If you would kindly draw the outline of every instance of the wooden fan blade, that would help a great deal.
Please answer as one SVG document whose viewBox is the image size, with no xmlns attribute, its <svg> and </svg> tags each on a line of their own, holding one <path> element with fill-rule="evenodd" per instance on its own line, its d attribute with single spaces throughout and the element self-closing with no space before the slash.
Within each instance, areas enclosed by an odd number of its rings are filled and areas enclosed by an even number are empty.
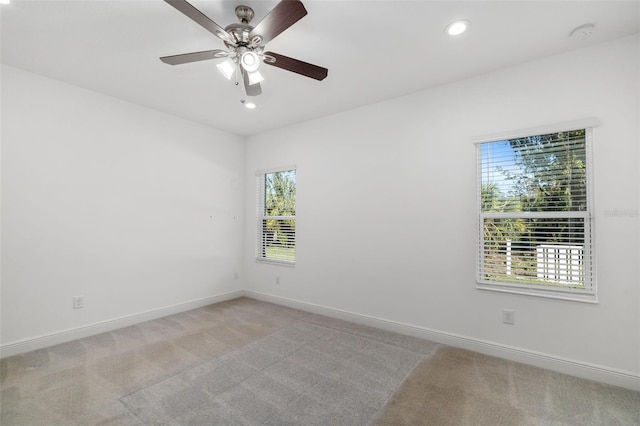
<svg viewBox="0 0 640 426">
<path fill-rule="evenodd" d="M 210 32 L 224 41 L 235 44 L 233 37 L 221 27 L 185 0 L 164 0 L 169 4 L 188 17 Z"/>
<path fill-rule="evenodd" d="M 299 0 L 282 0 L 252 29 L 249 35 L 249 40 L 258 35 L 262 37 L 262 44 L 266 44 L 295 23 L 307 14 L 305 7 Z"/>
<path fill-rule="evenodd" d="M 243 72 L 243 76 L 245 89 L 247 96 L 257 96 L 261 94 L 262 92 L 261 87 L 262 86 L 258 83 L 251 85 L 249 83 L 249 78 L 247 72 Z"/>
<path fill-rule="evenodd" d="M 205 51 L 196 52 L 174 55 L 170 56 L 160 57 L 161 61 L 167 64 L 176 65 L 200 61 L 219 58 L 226 57 L 228 54 L 228 52 L 218 49 Z"/>
<path fill-rule="evenodd" d="M 272 52 L 265 52 L 264 54 L 265 58 L 264 63 L 270 65 L 296 73 L 321 81 L 327 77 L 328 73 L 328 69 L 305 62 Z M 275 63 L 266 59 L 269 57 L 275 59 Z"/>
</svg>

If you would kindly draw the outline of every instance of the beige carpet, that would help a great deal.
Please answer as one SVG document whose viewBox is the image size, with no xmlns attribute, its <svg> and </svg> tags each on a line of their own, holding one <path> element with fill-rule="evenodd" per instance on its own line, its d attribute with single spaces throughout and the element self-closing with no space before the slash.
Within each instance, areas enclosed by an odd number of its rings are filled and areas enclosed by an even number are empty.
<svg viewBox="0 0 640 426">
<path fill-rule="evenodd" d="M 5 359 L 0 361 L 0 424 L 7 425 L 189 425 L 368 425 L 640 425 L 640 394 L 531 367 L 444 346 L 432 342 L 246 298 L 240 298 Z"/>
<path fill-rule="evenodd" d="M 0 425 L 46 426 L 61 425 L 138 425 L 145 424 L 121 403 L 120 398 L 180 372 L 234 350 L 295 322 L 308 313 L 246 298 L 240 298 L 85 338 L 0 360 L 1 393 L 0 402 Z"/>
<path fill-rule="evenodd" d="M 423 360 L 404 383 L 375 421 L 376 425 L 565 425 L 640 425 L 640 393 L 589 381 L 452 347 L 441 347 L 433 357 Z"/>
<path fill-rule="evenodd" d="M 311 317 L 255 341 L 245 346 L 175 375 L 124 397 L 119 400 L 145 424 L 200 425 L 366 425 L 380 410 L 427 352 L 432 352 L 434 345 L 422 345 L 423 351 L 415 352 L 383 342 L 374 336 L 358 336 L 315 323 L 319 318 Z"/>
<path fill-rule="evenodd" d="M 245 298 L 241 298 L 1 360 L 1 425 L 264 425 L 302 424 L 307 425 L 365 425 L 370 422 L 420 361 L 434 353 L 439 346 L 432 342 Z"/>
</svg>

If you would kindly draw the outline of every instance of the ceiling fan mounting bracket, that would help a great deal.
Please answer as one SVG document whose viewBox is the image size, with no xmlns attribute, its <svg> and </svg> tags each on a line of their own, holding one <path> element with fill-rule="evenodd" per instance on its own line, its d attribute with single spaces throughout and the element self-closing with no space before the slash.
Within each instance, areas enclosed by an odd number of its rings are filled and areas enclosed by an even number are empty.
<svg viewBox="0 0 640 426">
<path fill-rule="evenodd" d="M 235 7 L 235 13 L 241 23 L 245 24 L 249 24 L 253 18 L 254 17 L 254 13 L 253 9 L 247 6 L 242 5 Z"/>
</svg>

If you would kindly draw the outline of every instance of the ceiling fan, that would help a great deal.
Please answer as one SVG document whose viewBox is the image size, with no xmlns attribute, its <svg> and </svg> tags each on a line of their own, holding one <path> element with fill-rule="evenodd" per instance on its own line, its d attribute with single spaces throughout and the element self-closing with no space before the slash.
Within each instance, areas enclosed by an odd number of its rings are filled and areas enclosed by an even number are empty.
<svg viewBox="0 0 640 426">
<path fill-rule="evenodd" d="M 162 62 L 172 65 L 176 65 L 205 60 L 227 58 L 216 66 L 227 79 L 231 80 L 235 73 L 235 85 L 242 79 L 247 96 L 256 96 L 262 93 L 260 82 L 264 80 L 259 71 L 260 62 L 318 80 L 322 80 L 328 76 L 328 69 L 279 54 L 265 50 L 265 45 L 307 14 L 305 7 L 299 0 L 282 0 L 254 27 L 249 24 L 255 15 L 253 9 L 243 5 L 236 7 L 235 12 L 240 22 L 228 25 L 225 29 L 221 27 L 185 0 L 164 0 L 169 4 L 222 40 L 228 50 L 218 49 L 160 57 Z"/>
</svg>

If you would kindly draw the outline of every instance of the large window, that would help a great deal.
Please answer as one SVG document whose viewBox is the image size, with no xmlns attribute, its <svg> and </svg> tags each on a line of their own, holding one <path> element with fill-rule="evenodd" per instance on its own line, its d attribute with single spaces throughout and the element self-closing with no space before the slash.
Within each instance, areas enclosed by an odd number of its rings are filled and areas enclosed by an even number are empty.
<svg viewBox="0 0 640 426">
<path fill-rule="evenodd" d="M 258 225 L 257 260 L 270 261 L 291 264 L 295 262 L 296 201 L 296 170 L 292 167 L 284 169 L 259 173 L 257 177 L 257 219 Z"/>
<path fill-rule="evenodd" d="M 479 251 L 477 277 L 478 287 L 482 288 L 588 301 L 595 300 L 593 265 L 590 166 L 590 150 L 591 128 L 573 130 L 490 141 L 477 144 L 478 159 Z"/>
</svg>

